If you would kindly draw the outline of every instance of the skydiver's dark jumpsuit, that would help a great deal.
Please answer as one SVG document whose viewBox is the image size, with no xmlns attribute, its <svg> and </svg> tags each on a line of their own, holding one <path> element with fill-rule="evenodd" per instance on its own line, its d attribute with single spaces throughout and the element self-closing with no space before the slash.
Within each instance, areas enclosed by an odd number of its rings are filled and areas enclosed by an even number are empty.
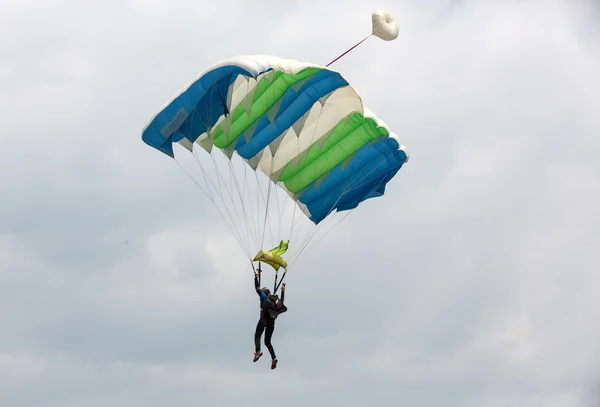
<svg viewBox="0 0 600 407">
<path fill-rule="evenodd" d="M 260 305 L 261 309 L 259 321 L 258 321 L 254 337 L 255 345 L 255 351 L 260 352 L 260 338 L 266 329 L 264 342 L 273 360 L 277 359 L 271 342 L 271 338 L 274 331 L 275 323 L 277 312 L 273 307 L 275 305 L 269 299 L 267 295 L 261 291 L 259 281 L 257 276 L 255 276 L 255 289 L 260 298 Z M 282 308 L 285 294 L 285 291 L 282 291 L 280 302 Z M 269 309 L 270 309 L 275 316 L 270 315 Z"/>
</svg>

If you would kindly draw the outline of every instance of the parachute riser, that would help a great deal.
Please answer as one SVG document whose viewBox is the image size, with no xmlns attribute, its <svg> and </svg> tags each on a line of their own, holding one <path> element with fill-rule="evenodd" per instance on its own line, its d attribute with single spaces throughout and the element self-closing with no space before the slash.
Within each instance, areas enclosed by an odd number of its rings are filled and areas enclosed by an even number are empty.
<svg viewBox="0 0 600 407">
<path fill-rule="evenodd" d="M 288 270 L 284 268 L 284 272 L 280 280 L 278 280 L 278 270 L 276 270 L 274 279 L 273 294 L 274 296 L 278 291 L 282 284 Z M 260 287 L 261 285 L 262 277 L 262 273 L 261 264 L 262 263 L 258 262 L 258 268 L 255 267 L 254 262 L 251 262 L 252 267 L 254 271 L 258 276 L 258 283 Z"/>
<path fill-rule="evenodd" d="M 251 265 L 255 275 L 258 275 L 258 282 L 260 287 L 262 275 L 261 264 L 259 261 L 258 266 L 258 270 L 254 265 L 254 264 L 251 260 Z"/>
<path fill-rule="evenodd" d="M 281 278 L 278 285 L 277 278 L 277 272 L 276 274 L 274 288 L 274 294 L 276 294 L 282 284 L 286 274 L 288 270 L 286 268 Z"/>
</svg>

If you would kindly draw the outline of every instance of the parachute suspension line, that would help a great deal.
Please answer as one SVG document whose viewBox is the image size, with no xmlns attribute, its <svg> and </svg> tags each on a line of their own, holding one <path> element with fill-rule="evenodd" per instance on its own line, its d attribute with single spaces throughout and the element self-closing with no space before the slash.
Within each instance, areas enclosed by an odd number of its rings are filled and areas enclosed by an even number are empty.
<svg viewBox="0 0 600 407">
<path fill-rule="evenodd" d="M 221 174 L 211 153 L 209 153 L 215 165 L 215 170 L 217 175 L 218 191 L 213 180 L 207 175 L 205 170 L 197 154 L 194 154 L 196 161 L 198 165 L 202 171 L 205 178 L 211 184 L 221 200 L 226 211 L 229 216 L 239 238 L 239 242 L 240 246 L 249 257 L 250 255 L 246 243 L 239 228 L 239 223 L 240 221 L 234 204 L 233 206 L 232 204 L 235 215 L 235 220 L 229 207 L 225 201 L 219 177 Z M 227 191 L 231 198 L 231 194 Z M 214 206 L 217 206 L 216 201 Z"/>
<path fill-rule="evenodd" d="M 354 212 L 354 209 L 351 209 L 340 219 L 322 236 L 310 246 L 308 248 L 304 247 L 300 253 L 295 257 L 294 261 L 298 261 L 301 257 L 301 256 L 305 254 L 311 250 L 318 245 L 318 243 L 322 240 L 336 227 L 352 213 Z"/>
<path fill-rule="evenodd" d="M 324 228 L 325 224 L 330 223 L 334 216 L 330 216 L 335 206 L 344 195 L 350 186 L 350 182 L 349 181 L 345 188 L 332 205 L 330 209 L 322 222 L 321 222 L 312 229 L 303 241 L 298 251 L 299 252 L 294 253 L 293 260 L 294 262 L 298 260 L 305 251 L 305 250 L 308 245 L 318 232 Z M 341 222 L 341 219 L 330 228 L 318 241 L 322 240 L 327 234 Z M 329 161 L 328 157 L 323 163 L 320 170 L 323 170 Z M 346 122 L 344 125 L 345 126 L 349 125 Z M 342 221 L 345 218 L 346 217 L 342 217 Z"/>
<path fill-rule="evenodd" d="M 242 249 L 246 250 L 245 249 L 242 238 L 241 234 L 238 229 L 231 213 L 225 202 L 221 193 L 218 193 L 219 197 L 223 203 L 228 215 L 232 225 L 235 231 L 236 238 Z M 217 193 L 217 191 L 213 181 L 207 176 L 206 171 L 202 165 L 197 155 L 196 150 L 192 148 L 193 152 L 192 153 L 202 173 L 208 189 L 210 192 L 210 186 L 211 184 Z M 211 200 L 222 215 L 222 212 L 214 199 L 211 192 Z"/>
<path fill-rule="evenodd" d="M 260 249 L 264 248 L 264 243 L 266 232 L 266 228 L 268 217 L 269 201 L 270 203 L 271 185 L 272 183 L 270 177 L 265 173 L 267 179 L 268 187 L 267 195 L 266 199 L 264 215 L 263 230 L 261 240 Z M 268 81 L 270 85 L 273 83 L 274 76 L 270 77 L 269 74 L 265 74 L 264 78 Z M 265 92 L 273 92 L 270 86 L 269 86 Z M 269 146 L 266 146 L 263 151 L 269 150 Z M 271 164 L 271 169 L 273 168 L 273 164 L 274 160 L 271 160 L 272 166 Z M 274 71 L 273 72 L 274 75 Z"/>
<path fill-rule="evenodd" d="M 211 201 L 216 205 L 214 200 L 212 196 L 211 195 L 213 194 L 209 194 L 200 184 L 181 164 L 176 158 L 173 158 L 175 161 L 180 167 L 190 178 Z"/>
<path fill-rule="evenodd" d="M 302 245 L 305 240 L 309 237 L 311 233 L 317 226 L 308 219 L 306 221 L 308 226 L 303 228 L 301 224 L 303 220 L 304 214 L 301 210 L 293 221 L 297 222 L 296 223 L 293 232 L 290 239 L 296 242 L 296 248 L 294 250 L 290 251 L 288 264 L 292 264 L 294 256 L 297 251 Z"/>
<path fill-rule="evenodd" d="M 255 227 L 253 220 L 254 206 L 253 207 L 252 196 L 248 184 L 247 167 L 246 163 L 243 163 L 244 175 L 240 189 L 242 190 L 242 199 L 247 209 L 245 213 L 245 222 L 247 225 L 249 236 L 249 240 L 253 241 L 251 252 L 254 252 L 256 248 L 258 239 L 257 238 Z"/>
<path fill-rule="evenodd" d="M 331 214 L 332 213 L 335 206 L 344 195 L 346 192 L 345 190 L 340 193 L 340 194 L 334 203 L 332 204 L 330 209 L 325 217 L 325 221 L 319 224 L 319 226 L 324 225 L 327 221 L 332 219 Z M 321 172 L 323 172 L 324 168 L 325 168 L 329 161 L 328 157 L 322 164 L 321 168 Z M 347 150 L 346 150 L 341 146 L 338 147 L 347 153 L 347 155 L 350 155 Z M 315 236 L 314 235 L 319 231 L 315 229 L 313 234 L 310 239 L 311 239 Z M 346 120 L 344 123 L 344 127 L 350 126 Z M 333 228 L 327 232 L 325 233 L 329 233 Z M 307 244 L 310 242 L 308 241 L 305 243 Z M 365 40 L 369 38 L 368 36 Z M 346 186 L 347 190 L 348 186 Z"/>
<path fill-rule="evenodd" d="M 357 208 L 354 208 L 348 211 L 347 211 L 345 215 L 330 229 L 318 240 L 309 247 L 305 252 L 312 250 L 323 238 L 352 213 Z M 360 184 L 352 188 L 347 189 L 342 193 L 340 197 L 347 193 L 352 191 L 357 188 L 361 188 L 360 187 L 365 184 Z M 383 163 L 379 163 L 373 170 L 369 171 L 370 172 L 358 180 L 361 181 L 367 177 Z M 382 174 L 380 175 L 382 176 L 394 170 L 397 166 L 390 169 Z M 298 261 L 301 256 L 297 256 L 294 261 Z"/>
<path fill-rule="evenodd" d="M 314 146 L 315 137 L 317 128 L 322 115 L 322 110 L 323 106 L 321 103 L 321 110 L 318 115 L 311 135 L 311 140 L 309 144 L 310 146 Z M 298 205 L 297 201 L 294 210 L 294 214 L 292 218 L 292 228 L 290 233 L 291 235 L 290 239 L 293 238 L 295 239 L 294 232 L 294 228 L 297 224 L 295 214 Z M 306 233 L 307 233 L 302 240 L 303 241 L 310 236 L 311 231 L 315 229 L 316 225 L 312 224 L 311 225 Z M 298 155 L 300 152 L 300 133 L 297 136 L 297 147 Z M 290 258 L 293 258 L 296 252 L 295 250 L 290 253 Z M 301 211 L 298 219 L 301 219 L 303 212 Z M 304 127 L 303 125 L 300 131 L 301 134 Z M 296 165 L 301 165 L 298 161 Z M 302 247 L 302 243 L 298 246 L 298 247 Z"/>
<path fill-rule="evenodd" d="M 247 219 L 253 239 L 255 239 L 255 245 L 258 241 L 257 229 L 254 228 L 254 218 L 252 215 L 254 214 L 254 209 L 252 201 L 252 195 L 249 186 L 247 173 L 248 169 L 248 165 L 244 165 L 244 186 L 245 184 L 244 193 L 245 197 L 245 191 L 248 190 L 248 200 L 250 208 L 250 213 L 251 217 Z M 255 246 L 252 251 L 258 250 Z"/>
<path fill-rule="evenodd" d="M 248 167 L 246 164 L 244 167 L 244 183 L 248 192 L 248 202 L 250 206 L 250 213 L 247 221 L 250 226 L 250 230 L 252 233 L 252 237 L 254 241 L 255 246 L 252 251 L 258 246 L 258 226 L 254 224 L 254 204 L 252 201 L 253 195 L 254 195 L 250 189 L 248 174 Z M 257 204 L 258 206 L 258 201 Z"/>
<path fill-rule="evenodd" d="M 251 214 L 251 203 L 247 199 L 246 194 L 247 184 L 243 182 L 241 188 L 238 187 L 240 191 L 241 200 L 244 205 L 250 206 L 248 210 Z M 251 245 L 252 234 L 253 235 L 251 230 L 252 224 L 247 223 L 247 215 L 244 211 L 244 220 L 248 241 Z M 242 163 L 242 167 L 244 168 L 244 181 L 245 181 L 246 177 L 246 167 L 245 163 Z M 237 173 L 235 173 L 236 177 L 237 180 Z"/>
<path fill-rule="evenodd" d="M 228 188 L 225 180 L 217 164 L 213 150 L 209 154 L 213 163 L 217 177 L 217 183 L 219 187 L 219 194 L 222 198 L 223 204 L 227 209 L 228 213 L 232 216 L 225 201 L 222 196 L 224 188 L 226 192 L 230 199 L 233 211 L 235 215 L 236 221 L 236 229 L 241 238 L 242 242 L 241 246 L 246 253 L 249 258 L 251 255 L 248 246 L 247 242 L 242 237 L 242 233 L 239 229 L 238 225 L 241 223 L 239 215 L 233 196 Z"/>
<path fill-rule="evenodd" d="M 295 224 L 293 232 L 291 236 L 291 239 L 293 236 L 294 240 L 295 241 L 300 239 L 296 239 L 296 236 L 300 233 L 299 230 L 298 224 L 301 223 L 301 220 L 304 215 L 302 211 L 300 211 L 293 221 L 295 222 Z"/>
<path fill-rule="evenodd" d="M 281 238 L 281 226 L 283 219 L 279 197 L 279 193 L 283 191 L 277 188 L 276 182 L 271 179 L 271 175 L 275 167 L 276 158 L 281 150 L 278 148 L 272 156 L 272 158 L 269 170 L 269 175 L 265 175 L 269 182 L 269 186 L 273 185 L 275 198 L 277 207 L 277 236 L 273 235 L 273 230 L 271 230 L 271 225 L 270 223 L 271 242 L 271 246 L 274 246 L 280 243 L 276 241 Z M 287 240 L 289 241 L 289 237 Z"/>
<path fill-rule="evenodd" d="M 261 222 L 263 210 L 263 205 L 266 206 L 265 195 L 263 189 L 258 171 L 255 171 L 256 180 L 257 186 L 257 224 L 258 238 L 260 242 L 262 236 L 261 229 Z M 258 200 L 260 197 L 260 201 Z"/>
<path fill-rule="evenodd" d="M 272 237 L 272 246 L 280 245 L 279 244 L 282 237 L 280 233 L 281 231 L 281 225 L 283 220 L 282 215 L 280 202 L 279 195 L 284 191 L 277 187 L 277 183 L 271 178 L 271 174 L 272 174 L 275 167 L 275 162 L 278 155 L 281 149 L 277 149 L 273 155 L 267 178 L 269 182 L 273 187 L 273 192 L 275 199 L 276 205 L 277 223 L 277 227 L 273 226 L 273 228 L 270 232 Z M 275 229 L 277 229 L 277 234 L 274 234 Z"/>
<path fill-rule="evenodd" d="M 196 148 L 195 150 L 194 145 L 192 142 L 192 151 L 191 151 L 195 158 L 199 166 L 206 184 L 207 189 L 210 193 L 210 198 L 212 202 L 216 205 L 213 194 L 212 194 L 206 173 L 205 174 L 204 168 L 200 165 L 196 152 Z M 188 123 L 188 129 L 187 127 L 188 132 L 191 132 L 191 129 L 192 123 L 191 123 L 195 117 L 196 116 L 192 116 L 192 120 Z M 204 123 L 204 122 L 201 117 L 202 116 L 197 116 L 201 119 L 199 120 Z M 193 110 L 196 111 L 196 109 Z"/>
<path fill-rule="evenodd" d="M 313 231 L 317 226 L 309 220 L 307 221 L 311 223 L 309 223 L 308 230 L 302 231 L 302 227 L 297 225 L 302 222 L 304 214 L 301 210 L 295 220 L 297 220 L 294 232 L 292 236 L 295 242 L 300 242 L 296 245 L 296 249 L 290 253 L 290 259 L 294 258 L 295 253 L 299 250 L 303 243 L 310 235 L 311 231 Z"/>
<path fill-rule="evenodd" d="M 207 177 L 206 171 L 202 165 L 198 157 L 195 149 L 193 147 L 193 151 L 192 153 L 202 173 L 204 179 L 207 185 L 207 187 L 210 192 L 210 185 L 212 185 L 215 190 L 215 192 L 217 192 L 213 182 L 212 181 L 208 175 Z M 218 194 L 221 199 L 223 202 L 222 194 Z M 216 202 L 212 201 L 214 202 L 216 206 Z M 212 192 L 211 195 L 212 197 Z"/>
<path fill-rule="evenodd" d="M 243 215 L 243 219 L 247 219 L 247 215 L 243 197 L 240 190 L 236 172 L 231 160 L 229 160 L 230 173 L 233 177 L 240 201 L 242 207 Z M 248 222 L 244 222 L 246 234 L 246 239 L 249 240 Z M 251 253 L 250 242 L 248 240 L 248 254 L 250 257 Z"/>
<path fill-rule="evenodd" d="M 307 246 L 317 233 L 320 230 L 329 222 L 330 224 L 332 217 L 327 216 L 322 222 L 317 225 L 313 224 L 302 241 L 297 250 L 290 259 L 290 262 L 296 262 L 299 258 L 305 247 Z"/>
<path fill-rule="evenodd" d="M 290 260 L 290 263 L 298 261 L 308 245 L 319 232 L 324 229 L 328 229 L 325 226 L 330 224 L 334 220 L 335 215 L 331 216 L 328 214 L 322 222 L 317 225 L 313 225 L 302 242 L 299 249 L 294 253 Z M 331 227 L 319 240 L 319 241 L 339 224 L 342 221 L 340 220 Z M 313 246 L 317 244 L 315 243 Z"/>
<path fill-rule="evenodd" d="M 352 183 L 360 182 L 366 178 L 378 168 L 378 167 L 384 163 L 382 162 L 366 174 L 360 178 L 351 180 L 335 202 L 332 206 L 325 219 L 324 223 L 333 218 L 329 216 L 333 210 L 335 206 L 344 195 L 361 186 L 365 184 L 361 184 L 352 187 Z M 303 254 L 315 247 L 323 238 L 351 214 L 356 208 L 350 210 L 337 222 L 321 237 L 306 250 L 306 246 L 312 238 L 312 237 L 306 241 L 301 250 L 301 252 L 294 256 L 293 260 L 290 258 L 290 262 L 294 261 L 294 262 L 298 261 L 302 254 Z M 393 167 L 381 175 L 382 176 L 394 170 L 397 167 Z"/>
<path fill-rule="evenodd" d="M 266 201 L 263 197 L 263 202 L 265 203 L 264 218 L 262 229 L 262 233 L 260 234 L 261 238 L 261 243 L 260 245 L 261 249 L 264 245 L 264 242 L 266 234 L 266 228 L 268 220 L 269 222 L 269 227 L 270 225 L 270 221 L 268 215 L 271 188 L 271 184 L 269 181 L 268 186 Z M 262 193 L 262 189 L 261 187 L 261 191 Z"/>
<path fill-rule="evenodd" d="M 260 193 L 260 186 L 257 168 L 253 168 L 256 184 L 256 211 L 254 210 L 253 199 L 253 194 L 250 188 L 250 182 L 247 174 L 249 163 L 247 162 L 244 163 L 244 159 L 240 155 L 240 159 L 244 165 L 244 181 L 245 185 L 248 190 L 249 213 L 246 213 L 247 217 L 245 219 L 251 235 L 251 239 L 254 243 L 251 253 L 252 257 L 249 259 L 252 261 L 255 252 L 259 250 L 260 232 L 260 208 L 261 208 L 259 199 Z M 241 85 L 246 87 L 246 97 L 241 100 L 237 106 L 238 107 L 243 105 L 248 112 L 251 107 L 251 100 L 247 98 L 250 94 L 250 81 L 256 78 L 245 78 L 245 85 Z"/>
<path fill-rule="evenodd" d="M 213 163 L 213 165 L 215 169 L 217 182 L 219 195 L 222 196 L 223 194 L 223 188 L 225 188 L 230 199 L 234 210 L 236 209 L 234 203 L 233 198 L 230 192 L 226 187 L 225 180 L 224 179 L 217 165 L 213 152 L 211 151 L 209 154 Z M 236 217 L 239 223 L 239 218 L 236 210 Z M 225 187 L 222 187 L 222 185 L 221 180 L 225 186 Z M 223 200 L 223 204 L 225 205 L 225 203 Z"/>
<path fill-rule="evenodd" d="M 293 236 L 295 219 L 296 215 L 296 212 L 298 208 L 298 206 L 296 202 L 294 202 L 294 206 L 290 228 L 290 234 L 289 232 L 290 240 L 291 240 Z"/>
<path fill-rule="evenodd" d="M 291 221 L 289 236 L 290 241 L 296 242 L 294 241 L 296 240 L 292 240 L 294 237 L 294 228 L 296 221 L 296 212 L 298 208 L 298 202 L 294 202 L 294 208 L 292 216 Z M 300 144 L 299 135 L 296 135 L 297 143 L 297 147 L 298 153 L 300 150 Z M 289 198 L 293 200 L 291 197 Z M 295 158 L 291 159 L 294 160 Z"/>
<path fill-rule="evenodd" d="M 218 167 L 213 153 L 214 149 L 211 149 L 210 155 L 217 173 L 217 178 L 221 194 L 221 184 L 220 180 L 222 180 L 225 188 L 230 198 L 233 209 L 235 213 L 238 225 L 241 222 L 239 213 L 232 194 L 230 190 L 233 188 L 232 183 L 232 172 L 229 173 L 229 188 L 228 188 L 225 180 Z M 243 248 L 246 252 L 247 256 L 251 259 L 251 251 L 246 221 L 244 222 L 245 230 L 245 235 L 243 240 L 244 244 Z M 228 163 L 231 171 L 233 169 L 230 157 L 226 157 L 223 151 L 219 149 L 222 158 L 227 158 Z M 206 111 L 206 116 L 213 111 L 212 97 Z M 226 102 L 222 98 L 220 92 L 217 92 L 221 106 L 227 106 Z M 207 134 L 210 138 L 211 127 L 207 126 Z M 245 215 L 245 210 L 242 199 L 239 200 Z M 227 113 L 223 119 L 227 119 Z M 238 232 L 242 237 L 242 231 Z M 241 225 L 239 225 L 240 229 Z"/>
<path fill-rule="evenodd" d="M 269 230 L 271 238 L 271 242 L 273 240 L 273 236 L 272 227 L 268 213 L 270 203 L 271 191 L 272 186 L 273 182 L 269 176 L 265 174 L 266 179 L 268 184 L 268 188 L 266 201 L 265 208 L 265 216 L 263 226 L 263 230 L 261 242 L 261 250 L 264 245 L 264 241 L 266 236 L 266 229 L 267 221 L 269 224 Z M 271 167 L 269 173 L 271 173 L 274 167 L 276 152 L 271 161 Z"/>
<path fill-rule="evenodd" d="M 247 251 L 243 238 L 237 227 L 233 218 L 223 199 L 222 193 L 218 193 L 224 205 L 231 222 L 230 226 L 224 214 L 218 206 L 212 193 L 206 193 L 194 177 L 176 160 L 178 164 L 196 184 L 197 186 L 201 188 L 217 209 L 223 218 L 242 249 Z M 208 176 L 198 157 L 193 142 L 191 151 L 201 171 L 207 187 L 208 191 L 211 191 L 210 185 L 212 185 L 216 192 L 216 188 Z M 198 114 L 197 116 L 201 122 L 206 126 L 206 124 L 202 118 L 202 115 Z M 192 122 L 188 122 L 188 133 L 191 133 Z M 192 116 L 192 121 L 193 121 L 196 116 Z M 198 112 L 197 108 L 193 111 Z"/>
<path fill-rule="evenodd" d="M 192 145 L 193 154 L 197 162 L 202 173 L 204 179 L 206 183 L 207 188 L 210 193 L 210 198 L 213 203 L 216 204 L 214 200 L 214 197 L 210 188 L 210 187 L 207 176 L 204 169 L 199 162 L 194 148 Z"/>
<path fill-rule="evenodd" d="M 237 220 L 237 225 L 232 215 L 223 198 L 223 192 L 221 187 L 221 183 L 218 177 L 222 177 L 221 173 L 218 168 L 213 153 L 214 150 L 211 150 L 210 155 L 214 165 L 217 175 L 217 179 L 219 187 L 219 191 L 218 192 L 222 202 L 239 236 L 238 244 L 239 242 L 241 247 L 246 253 L 248 257 L 250 255 L 246 241 L 243 237 L 237 226 L 240 222 L 236 207 L 230 192 L 225 187 L 229 195 Z M 197 154 L 192 143 L 192 150 L 194 157 L 204 176 L 205 181 L 211 178 L 206 176 L 206 172 L 203 167 Z M 209 140 L 211 136 L 211 127 L 203 120 L 203 115 L 199 114 L 197 116 L 201 122 L 203 123 L 207 130 L 206 133 Z M 212 111 L 212 98 L 210 104 L 204 111 L 205 117 L 209 117 L 209 111 Z M 191 132 L 191 127 L 192 123 L 190 121 L 188 124 L 188 132 Z M 211 179 L 211 183 L 215 189 L 215 193 L 218 191 Z M 198 109 L 196 108 L 193 110 L 198 114 Z M 222 98 L 220 103 L 223 103 Z M 216 204 L 213 200 L 213 202 L 216 207 Z M 193 116 L 194 119 L 196 116 Z"/>
<path fill-rule="evenodd" d="M 399 167 L 401 166 L 399 165 L 397 165 L 389 169 L 379 176 L 379 178 L 394 170 Z M 349 189 L 344 193 L 346 193 L 350 192 L 366 184 L 366 182 L 361 184 L 360 184 L 353 187 Z M 382 164 L 380 163 L 371 171 L 360 179 L 359 181 L 361 181 L 364 179 L 377 168 Z"/>
<path fill-rule="evenodd" d="M 350 215 L 357 208 L 352 208 L 354 209 L 349 210 L 337 223 L 320 238 L 309 247 L 308 249 L 304 250 L 304 248 L 301 250 L 305 253 L 311 250 L 332 230 Z M 342 194 L 342 196 L 346 193 L 347 193 L 359 187 L 364 184 L 361 184 L 357 186 L 349 189 Z M 385 172 L 382 176 L 396 168 L 394 166 L 393 168 Z M 300 257 L 300 255 L 296 256 L 293 261 L 297 261 Z M 365 177 L 361 178 L 361 180 L 365 178 L 368 174 Z"/>
<path fill-rule="evenodd" d="M 285 192 L 281 195 L 284 195 L 283 199 L 284 201 L 282 210 L 280 216 L 281 221 L 279 233 L 280 237 L 283 233 L 286 233 L 281 230 L 284 226 L 284 222 L 289 218 L 287 214 L 288 210 L 288 204 L 289 204 L 291 200 L 293 206 L 293 201 Z"/>
<path fill-rule="evenodd" d="M 279 197 L 279 192 L 276 188 L 275 192 L 275 196 L 277 205 L 278 221 L 278 227 L 277 236 L 280 237 L 281 237 L 281 228 L 282 218 L 282 214 L 280 206 Z M 274 166 L 275 165 L 272 165 L 272 169 Z"/>
<path fill-rule="evenodd" d="M 262 249 L 261 240 L 263 236 L 261 232 L 262 230 L 262 220 L 263 212 L 266 207 L 266 194 L 263 188 L 261 174 L 260 176 L 259 171 L 255 171 L 255 176 L 257 188 L 257 207 L 256 220 L 257 218 L 256 227 L 257 240 L 256 242 L 258 251 Z"/>
<path fill-rule="evenodd" d="M 228 175 L 229 173 L 229 188 L 227 188 L 227 185 L 225 186 L 228 191 L 232 191 L 232 203 L 235 209 L 236 213 L 236 215 L 239 215 L 237 206 L 234 202 L 234 197 L 235 193 L 233 193 L 233 180 L 234 174 L 232 173 L 233 169 L 232 165 L 231 164 L 231 159 L 227 160 L 229 168 Z M 245 229 L 245 238 L 246 238 L 245 242 L 249 245 L 248 239 L 247 226 L 245 222 L 240 223 L 244 223 Z M 240 229 L 242 229 L 242 225 L 239 225 Z M 243 216 L 241 219 L 244 220 Z"/>
<path fill-rule="evenodd" d="M 328 67 L 347 54 L 360 45 L 374 34 L 370 34 L 370 35 L 366 37 L 362 40 L 357 43 L 353 46 L 337 57 L 326 65 L 326 67 Z"/>
<path fill-rule="evenodd" d="M 237 236 L 236 232 L 229 223 L 221 210 L 212 197 L 207 194 L 206 192 L 193 176 L 181 165 L 177 159 L 174 159 L 180 167 L 190 178 L 205 194 L 213 203 L 216 208 L 234 236 L 240 246 L 243 248 L 243 246 L 238 235 Z"/>
<path fill-rule="evenodd" d="M 262 198 L 263 205 L 264 203 L 264 195 L 262 191 L 262 187 L 260 183 L 260 179 L 257 171 L 255 171 L 255 175 L 257 187 L 256 189 L 257 195 L 257 210 L 256 214 L 257 226 L 256 230 L 257 236 L 257 245 L 260 240 L 261 240 L 260 227 L 261 204 L 259 198 Z M 258 248 L 260 251 L 260 246 Z"/>
<path fill-rule="evenodd" d="M 244 218 L 240 218 L 239 210 L 236 204 L 236 200 L 234 197 L 234 193 L 229 188 L 233 189 L 233 181 L 232 183 L 233 176 L 231 172 L 234 168 L 230 167 L 231 171 L 229 171 L 229 180 L 230 188 L 227 187 L 227 182 L 220 169 L 215 159 L 215 155 L 211 155 L 215 169 L 219 177 L 222 182 L 219 182 L 219 185 L 223 184 L 223 186 L 227 192 L 231 201 L 236 218 L 240 229 L 242 228 L 241 224 Z M 251 257 L 252 255 L 249 242 L 245 241 L 246 243 L 246 249 L 248 257 Z M 231 163 L 231 159 L 224 154 L 219 155 L 223 160 L 227 160 L 229 166 Z M 246 239 L 248 239 L 248 235 L 246 232 Z M 241 201 L 239 205 L 244 205 Z M 239 234 L 242 234 L 241 230 Z"/>
</svg>

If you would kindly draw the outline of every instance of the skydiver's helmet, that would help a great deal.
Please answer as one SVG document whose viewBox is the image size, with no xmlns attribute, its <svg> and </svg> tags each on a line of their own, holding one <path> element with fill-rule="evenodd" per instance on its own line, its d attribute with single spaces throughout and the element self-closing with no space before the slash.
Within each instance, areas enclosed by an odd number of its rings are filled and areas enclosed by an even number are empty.
<svg viewBox="0 0 600 407">
<path fill-rule="evenodd" d="M 268 296 L 270 295 L 270 291 L 269 288 L 265 287 L 264 286 L 261 290 L 262 292 Z"/>
</svg>

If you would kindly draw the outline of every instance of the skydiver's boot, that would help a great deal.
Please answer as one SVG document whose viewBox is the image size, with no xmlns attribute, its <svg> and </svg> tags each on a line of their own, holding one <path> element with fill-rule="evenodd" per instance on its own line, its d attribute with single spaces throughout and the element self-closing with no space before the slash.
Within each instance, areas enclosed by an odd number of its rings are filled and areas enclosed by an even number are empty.
<svg viewBox="0 0 600 407">
<path fill-rule="evenodd" d="M 277 361 L 278 363 L 277 359 L 273 359 L 271 365 L 271 369 L 275 369 L 277 365 Z"/>
<path fill-rule="evenodd" d="M 264 354 L 260 351 L 254 353 L 254 357 L 253 362 L 255 362 Z"/>
</svg>

